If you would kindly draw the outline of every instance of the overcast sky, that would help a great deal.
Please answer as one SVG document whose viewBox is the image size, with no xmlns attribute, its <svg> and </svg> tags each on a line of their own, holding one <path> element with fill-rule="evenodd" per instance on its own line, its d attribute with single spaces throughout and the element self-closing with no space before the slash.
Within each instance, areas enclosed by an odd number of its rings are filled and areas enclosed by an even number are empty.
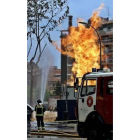
<svg viewBox="0 0 140 140">
<path fill-rule="evenodd" d="M 90 18 L 94 10 L 98 8 L 102 3 L 104 4 L 104 8 L 102 10 L 100 14 L 101 17 L 108 17 L 109 15 L 109 19 L 113 19 L 113 0 L 69 0 L 69 15 L 72 15 L 73 17 L 73 26 L 77 26 L 77 18 L 81 18 L 85 20 L 86 21 Z M 49 50 L 51 55 L 54 60 L 54 64 L 51 64 L 57 66 L 60 68 L 61 56 L 59 52 L 50 44 L 48 47 L 47 51 Z M 60 42 L 60 30 L 67 29 L 68 25 L 68 20 L 66 20 L 61 26 L 56 29 L 57 31 L 54 30 L 51 34 L 52 41 L 53 40 Z M 29 59 L 29 61 L 34 52 L 34 48 L 33 48 L 30 54 Z M 28 51 L 29 47 L 29 45 L 27 49 Z"/>
</svg>

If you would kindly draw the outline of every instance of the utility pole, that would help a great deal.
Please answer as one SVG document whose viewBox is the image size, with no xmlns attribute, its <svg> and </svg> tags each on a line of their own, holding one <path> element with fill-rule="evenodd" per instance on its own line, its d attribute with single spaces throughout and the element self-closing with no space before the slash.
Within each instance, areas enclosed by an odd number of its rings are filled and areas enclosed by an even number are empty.
<svg viewBox="0 0 140 140">
<path fill-rule="evenodd" d="M 63 88 L 64 95 L 66 96 L 65 104 L 66 106 L 66 110 L 64 112 L 64 119 L 67 120 L 68 120 L 69 117 L 68 112 L 68 98 L 69 92 L 67 91 L 67 87 L 64 83 Z"/>
</svg>

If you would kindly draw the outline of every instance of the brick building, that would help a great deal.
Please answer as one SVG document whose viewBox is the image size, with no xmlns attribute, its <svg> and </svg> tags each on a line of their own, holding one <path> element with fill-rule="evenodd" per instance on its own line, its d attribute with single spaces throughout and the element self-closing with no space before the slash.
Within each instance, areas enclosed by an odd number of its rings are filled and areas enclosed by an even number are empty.
<svg viewBox="0 0 140 140">
<path fill-rule="evenodd" d="M 57 82 L 59 81 L 60 83 L 61 79 L 61 69 L 58 69 L 57 66 L 52 66 L 49 70 L 48 79 L 47 88 L 52 94 L 53 92 Z"/>
</svg>

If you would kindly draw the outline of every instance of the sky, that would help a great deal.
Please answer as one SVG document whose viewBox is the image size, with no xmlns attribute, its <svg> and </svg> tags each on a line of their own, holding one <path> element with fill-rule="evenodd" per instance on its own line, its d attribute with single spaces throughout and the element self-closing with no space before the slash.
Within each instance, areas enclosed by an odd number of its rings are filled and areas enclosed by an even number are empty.
<svg viewBox="0 0 140 140">
<path fill-rule="evenodd" d="M 77 26 L 77 18 L 81 18 L 85 20 L 86 21 L 91 17 L 94 11 L 95 10 L 102 4 L 104 4 L 104 8 L 101 11 L 100 16 L 103 17 L 109 17 L 109 19 L 113 19 L 113 0 L 69 0 L 68 7 L 69 5 L 69 15 L 71 15 L 73 16 L 73 20 L 72 22 L 73 26 Z M 54 61 L 52 65 L 58 66 L 59 69 L 61 65 L 61 56 L 60 52 L 58 52 L 55 48 L 55 47 L 50 44 L 47 47 L 47 51 L 49 51 L 49 52 L 52 57 L 51 59 L 54 59 Z M 51 33 L 51 37 L 53 41 L 57 41 L 59 44 L 60 40 L 60 30 L 63 30 L 68 28 L 68 19 L 53 31 Z M 29 56 L 29 61 L 32 56 L 33 56 L 35 47 L 33 44 L 33 47 Z M 27 42 L 27 52 L 29 48 L 29 45 Z"/>
</svg>

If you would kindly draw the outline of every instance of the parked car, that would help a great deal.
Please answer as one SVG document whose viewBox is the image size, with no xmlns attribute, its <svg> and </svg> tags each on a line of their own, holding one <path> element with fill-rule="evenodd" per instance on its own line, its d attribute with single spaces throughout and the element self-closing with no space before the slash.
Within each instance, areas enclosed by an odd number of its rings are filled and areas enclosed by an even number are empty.
<svg viewBox="0 0 140 140">
<path fill-rule="evenodd" d="M 31 117 L 32 113 L 34 110 L 33 106 L 32 108 L 28 103 L 27 106 L 27 134 L 31 133 L 30 132 L 31 124 Z"/>
</svg>

